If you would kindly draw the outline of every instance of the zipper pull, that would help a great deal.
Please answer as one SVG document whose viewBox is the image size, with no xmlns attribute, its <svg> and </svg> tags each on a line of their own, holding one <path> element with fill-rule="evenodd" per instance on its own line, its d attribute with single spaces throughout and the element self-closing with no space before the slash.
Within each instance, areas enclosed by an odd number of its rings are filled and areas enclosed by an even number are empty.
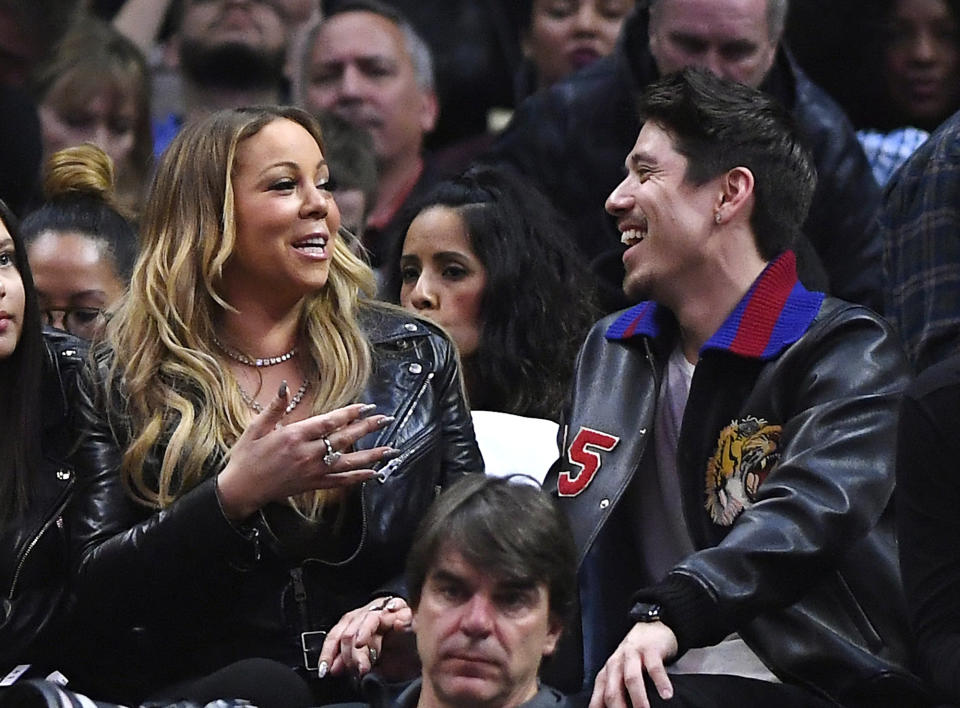
<svg viewBox="0 0 960 708">
<path fill-rule="evenodd" d="M 386 482 L 389 477 L 397 468 L 408 454 L 404 453 L 389 462 L 377 472 L 376 478 L 381 485 Z"/>
<path fill-rule="evenodd" d="M 294 597 L 298 604 L 302 606 L 305 602 L 307 597 L 306 587 L 303 581 L 303 571 L 301 567 L 296 567 L 289 570 L 293 581 Z"/>
<path fill-rule="evenodd" d="M 259 528 L 253 526 L 251 537 L 251 541 L 253 545 L 253 554 L 254 562 L 259 562 L 262 556 L 261 551 L 260 535 Z"/>
</svg>

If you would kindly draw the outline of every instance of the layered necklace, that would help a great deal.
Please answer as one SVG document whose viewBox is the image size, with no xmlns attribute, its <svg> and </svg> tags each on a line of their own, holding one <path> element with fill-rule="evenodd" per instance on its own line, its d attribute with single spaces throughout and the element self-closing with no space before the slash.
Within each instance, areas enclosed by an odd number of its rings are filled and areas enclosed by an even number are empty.
<svg viewBox="0 0 960 708">
<path fill-rule="evenodd" d="M 258 369 L 269 367 L 285 362 L 296 356 L 297 350 L 296 345 L 288 351 L 276 356 L 261 358 L 252 358 L 220 341 L 214 333 L 213 340 L 215 345 L 228 357 L 241 364 Z M 305 376 L 300 386 L 284 410 L 283 416 L 287 415 L 293 411 L 302 400 L 310 384 L 309 379 Z M 238 381 L 237 388 L 241 398 L 248 407 L 258 414 L 264 410 L 263 406 L 245 391 Z"/>
<path fill-rule="evenodd" d="M 295 409 L 301 401 L 310 385 L 308 379 L 304 378 L 298 390 L 294 395 L 284 410 L 283 416 L 285 416 Z M 257 413 L 261 413 L 264 409 L 262 405 L 254 399 L 242 388 L 238 381 L 237 386 L 239 394 L 248 407 Z"/>
</svg>

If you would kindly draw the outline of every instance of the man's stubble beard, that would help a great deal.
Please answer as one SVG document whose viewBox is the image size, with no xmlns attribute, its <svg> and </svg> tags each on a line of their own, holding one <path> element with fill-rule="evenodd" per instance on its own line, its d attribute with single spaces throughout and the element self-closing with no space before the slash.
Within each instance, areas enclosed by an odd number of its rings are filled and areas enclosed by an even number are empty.
<svg viewBox="0 0 960 708">
<path fill-rule="evenodd" d="M 203 88 L 217 89 L 246 90 L 281 88 L 286 84 L 283 72 L 285 60 L 284 50 L 280 49 L 274 51 L 257 49 L 238 42 L 232 42 L 214 46 L 207 46 L 197 40 L 184 38 L 180 49 L 181 71 L 194 83 Z"/>
</svg>

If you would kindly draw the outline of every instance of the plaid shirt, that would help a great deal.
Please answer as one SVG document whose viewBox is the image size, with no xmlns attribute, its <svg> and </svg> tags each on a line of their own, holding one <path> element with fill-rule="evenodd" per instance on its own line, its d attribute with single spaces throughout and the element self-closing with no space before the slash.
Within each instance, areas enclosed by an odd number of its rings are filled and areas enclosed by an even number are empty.
<svg viewBox="0 0 960 708">
<path fill-rule="evenodd" d="M 857 131 L 857 137 L 863 149 L 875 178 L 880 186 L 884 186 L 895 172 L 927 139 L 930 135 L 926 131 L 911 127 L 907 127 L 894 130 L 888 133 L 884 133 L 872 130 L 863 130 Z"/>
<path fill-rule="evenodd" d="M 911 361 L 918 371 L 960 349 L 960 205 L 960 112 L 949 119 L 916 151 L 895 176 L 885 191 L 879 217 L 879 224 L 884 245 L 885 313 L 901 334 Z"/>
</svg>

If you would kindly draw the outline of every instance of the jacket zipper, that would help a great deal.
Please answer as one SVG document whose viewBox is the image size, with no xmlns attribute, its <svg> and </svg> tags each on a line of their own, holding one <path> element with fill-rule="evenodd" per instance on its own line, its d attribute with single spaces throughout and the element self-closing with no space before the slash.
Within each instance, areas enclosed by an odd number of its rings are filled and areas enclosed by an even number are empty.
<svg viewBox="0 0 960 708">
<path fill-rule="evenodd" d="M 402 430 L 404 426 L 412 415 L 417 404 L 427 389 L 434 377 L 435 373 L 431 371 L 427 374 L 416 393 L 410 401 L 404 414 L 394 429 L 393 434 L 384 444 L 392 444 L 400 430 Z M 394 471 L 403 463 L 410 458 L 416 450 L 416 445 L 406 451 L 379 470 L 376 477 L 381 484 L 385 482 Z"/>
<path fill-rule="evenodd" d="M 54 505 L 54 511 L 29 542 L 20 558 L 13 576 L 7 597 L 12 600 L 14 595 L 20 576 L 28 558 L 33 550 L 50 527 L 53 525 L 61 522 L 61 515 L 69 497 L 69 492 L 73 485 L 73 475 L 69 483 L 61 496 Z"/>
<path fill-rule="evenodd" d="M 434 377 L 434 372 L 430 371 L 425 378 L 417 392 L 408 405 L 407 409 L 402 418 L 395 428 L 393 439 L 395 439 L 396 433 L 400 431 L 412 415 L 416 405 L 422 397 L 431 381 Z"/>
<path fill-rule="evenodd" d="M 290 574 L 293 583 L 294 597 L 298 607 L 298 614 L 300 615 L 301 625 L 305 632 L 310 625 L 307 598 L 306 586 L 303 580 L 303 571 L 302 567 L 290 568 Z"/>
<path fill-rule="evenodd" d="M 303 562 L 319 562 L 327 566 L 336 567 L 345 565 L 353 561 L 360 553 L 364 545 L 367 533 L 368 521 L 368 514 L 365 496 L 368 482 L 364 481 L 361 486 L 361 498 L 360 503 L 362 516 L 361 537 L 355 550 L 349 557 L 341 561 L 332 562 L 314 558 L 308 558 Z M 390 444 L 412 415 L 416 405 L 422 397 L 428 386 L 434 377 L 434 372 L 429 372 L 414 396 L 409 403 L 403 416 L 394 429 L 394 434 L 385 444 Z M 402 462 L 410 458 L 415 449 L 410 449 L 391 461 L 378 472 L 376 476 L 379 482 L 383 483 Z"/>
<path fill-rule="evenodd" d="M 430 431 L 428 430 L 417 439 L 415 444 L 410 447 L 398 457 L 392 460 L 379 470 L 375 476 L 378 482 L 382 484 L 386 482 L 389 477 L 403 465 L 420 457 L 428 446 L 423 442 L 430 439 Z"/>
<path fill-rule="evenodd" d="M 365 494 L 368 481 L 361 482 L 361 497 L 360 501 L 362 517 L 361 522 L 361 537 L 354 552 L 344 560 L 338 561 L 329 561 L 319 558 L 310 557 L 303 559 L 303 565 L 309 562 L 317 562 L 329 567 L 341 567 L 351 562 L 358 556 L 364 545 L 367 533 L 368 522 L 368 518 Z M 302 574 L 301 576 L 301 586 L 302 584 Z"/>
</svg>

